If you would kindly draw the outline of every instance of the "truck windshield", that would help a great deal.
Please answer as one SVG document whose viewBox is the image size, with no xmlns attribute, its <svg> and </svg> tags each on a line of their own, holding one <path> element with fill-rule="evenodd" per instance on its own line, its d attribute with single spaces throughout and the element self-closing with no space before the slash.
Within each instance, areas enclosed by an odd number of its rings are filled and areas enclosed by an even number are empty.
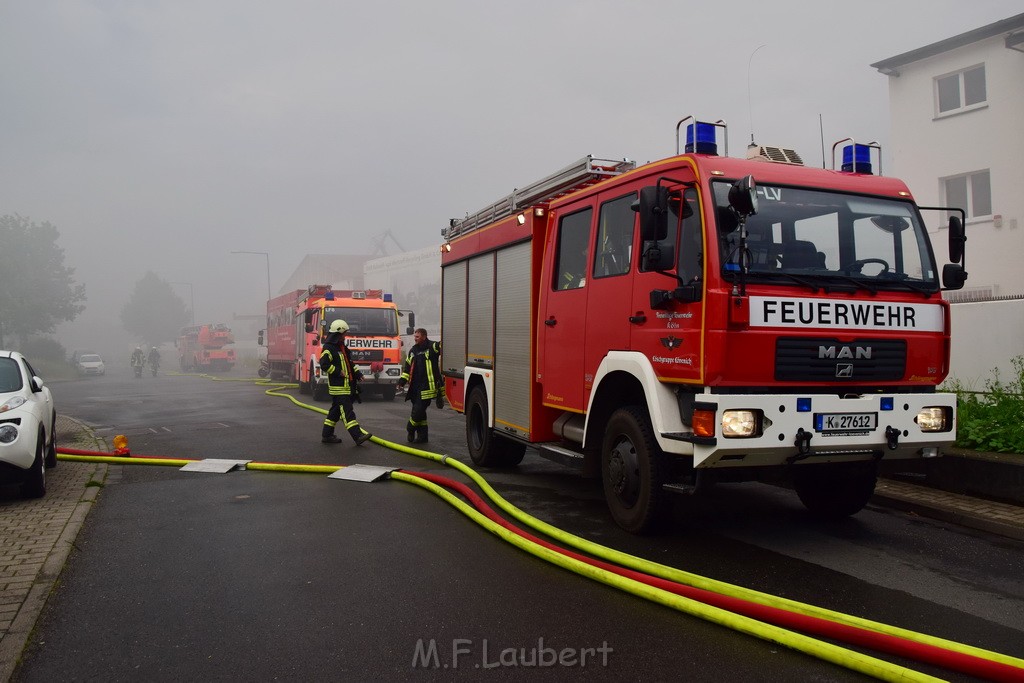
<svg viewBox="0 0 1024 683">
<path fill-rule="evenodd" d="M 329 329 L 332 322 L 339 319 L 345 320 L 349 327 L 348 335 L 363 335 L 394 336 L 398 334 L 398 324 L 395 309 L 385 308 L 325 307 L 324 318 L 326 329 Z"/>
<path fill-rule="evenodd" d="M 787 275 L 810 281 L 855 280 L 869 287 L 908 287 L 932 292 L 939 287 L 936 270 L 924 228 L 919 222 L 912 202 L 782 186 L 758 185 L 758 213 L 747 218 L 747 248 L 741 254 L 738 221 L 728 206 L 729 182 L 716 182 L 714 186 L 720 255 L 725 277 L 736 276 L 745 263 L 749 280 Z"/>
</svg>

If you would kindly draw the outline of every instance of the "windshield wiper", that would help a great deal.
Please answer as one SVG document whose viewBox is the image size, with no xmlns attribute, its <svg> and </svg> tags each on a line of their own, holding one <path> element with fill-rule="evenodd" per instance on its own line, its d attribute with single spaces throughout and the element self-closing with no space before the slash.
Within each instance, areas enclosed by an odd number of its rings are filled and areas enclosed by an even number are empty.
<svg viewBox="0 0 1024 683">
<path fill-rule="evenodd" d="M 843 281 L 853 285 L 852 289 L 845 284 L 837 287 L 826 282 L 819 282 L 826 279 L 832 280 L 836 279 L 836 275 L 830 274 L 817 273 L 802 275 L 796 275 L 791 272 L 783 272 L 779 270 L 752 270 L 747 274 L 752 278 L 784 278 L 789 281 L 805 287 L 817 294 L 818 290 L 824 290 L 825 294 L 833 292 L 850 292 L 862 288 L 874 294 L 872 290 L 859 281 L 852 278 L 839 278 Z"/>
</svg>

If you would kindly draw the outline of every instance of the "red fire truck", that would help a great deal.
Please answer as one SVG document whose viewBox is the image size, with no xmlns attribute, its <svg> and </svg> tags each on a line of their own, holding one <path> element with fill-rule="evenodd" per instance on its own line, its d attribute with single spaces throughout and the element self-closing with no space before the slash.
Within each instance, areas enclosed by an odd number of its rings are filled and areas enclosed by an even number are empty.
<svg viewBox="0 0 1024 683">
<path fill-rule="evenodd" d="M 328 398 L 327 377 L 320 374 L 319 359 L 321 338 L 334 320 L 343 318 L 349 326 L 346 342 L 354 365 L 363 373 L 360 391 L 376 393 L 386 400 L 394 399 L 401 372 L 402 356 L 399 316 L 408 316 L 409 334 L 416 322 L 412 311 L 399 311 L 391 296 L 379 290 L 333 290 L 330 285 L 311 285 L 305 290 L 296 290 L 268 301 L 266 339 L 268 363 L 271 377 L 298 381 L 301 393 L 312 393 L 317 401 Z M 261 334 L 260 343 L 265 343 Z"/>
<path fill-rule="evenodd" d="M 208 371 L 230 371 L 236 362 L 235 350 L 229 346 L 234 343 L 233 333 L 224 323 L 189 326 L 182 329 L 176 343 L 179 354 L 179 366 L 184 373 L 193 370 Z"/>
<path fill-rule="evenodd" d="M 442 231 L 442 361 L 449 403 L 464 414 L 471 460 L 487 467 L 519 464 L 529 444 L 549 458 L 578 465 L 588 476 L 600 476 L 612 517 L 625 529 L 641 533 L 657 521 L 666 501 L 666 483 L 694 493 L 717 481 L 789 480 L 807 509 L 825 516 L 846 516 L 861 510 L 873 492 L 880 459 L 933 457 L 955 438 L 956 395 L 935 392 L 949 370 L 950 315 L 941 290 L 963 287 L 963 210 L 934 207 L 948 217 L 949 263 L 939 272 L 920 210 L 903 182 L 871 173 L 873 144 L 843 143 L 841 170 L 806 168 L 790 149 L 751 146 L 744 160 L 718 154 L 718 136 L 727 134 L 724 122 L 706 123 L 688 116 L 686 149 L 672 157 L 635 168 L 632 162 L 586 158 L 450 225 Z"/>
</svg>

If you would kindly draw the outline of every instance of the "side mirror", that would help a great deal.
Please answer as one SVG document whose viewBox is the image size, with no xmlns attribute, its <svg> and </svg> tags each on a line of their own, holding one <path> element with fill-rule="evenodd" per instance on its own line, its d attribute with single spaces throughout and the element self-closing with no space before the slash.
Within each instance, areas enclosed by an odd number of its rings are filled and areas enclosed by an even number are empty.
<svg viewBox="0 0 1024 683">
<path fill-rule="evenodd" d="M 949 219 L 948 231 L 949 257 L 952 262 L 959 263 L 963 260 L 966 237 L 964 226 L 962 221 L 958 215 L 951 215 Z M 945 270 L 943 276 L 945 277 Z"/>
<path fill-rule="evenodd" d="M 44 383 L 42 378 L 38 376 L 33 376 L 31 381 L 32 387 L 32 391 L 36 393 L 41 392 L 43 389 Z"/>
<path fill-rule="evenodd" d="M 257 341 L 259 346 L 263 346 L 264 344 L 264 330 L 260 330 L 258 333 Z"/>
<path fill-rule="evenodd" d="M 416 322 L 415 313 L 409 310 L 408 315 L 408 326 L 410 330 L 409 334 L 412 334 L 416 326 Z"/>
<path fill-rule="evenodd" d="M 943 288 L 946 290 L 960 290 L 964 285 L 968 274 L 960 264 L 945 264 L 942 273 Z"/>
<path fill-rule="evenodd" d="M 668 188 L 660 186 L 648 186 L 641 188 L 638 202 L 635 206 L 640 216 L 640 228 L 642 240 L 655 242 L 665 239 L 668 233 Z"/>
<path fill-rule="evenodd" d="M 728 195 L 729 204 L 740 216 L 744 217 L 757 214 L 758 202 L 756 194 L 756 183 L 751 175 L 748 175 L 743 178 L 735 182 L 730 188 Z"/>
</svg>

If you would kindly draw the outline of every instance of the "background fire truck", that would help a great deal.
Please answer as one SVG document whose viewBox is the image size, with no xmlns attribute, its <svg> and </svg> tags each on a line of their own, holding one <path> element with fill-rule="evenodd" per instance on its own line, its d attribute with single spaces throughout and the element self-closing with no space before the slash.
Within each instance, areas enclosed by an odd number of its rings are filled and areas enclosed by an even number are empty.
<svg viewBox="0 0 1024 683">
<path fill-rule="evenodd" d="M 235 350 L 229 347 L 234 341 L 233 333 L 224 323 L 183 327 L 175 343 L 179 354 L 179 366 L 184 373 L 193 370 L 208 371 L 230 371 L 236 362 Z"/>
<path fill-rule="evenodd" d="M 442 231 L 442 358 L 448 401 L 466 415 L 467 446 L 475 464 L 494 466 L 517 465 L 529 444 L 546 457 L 578 466 L 589 476 L 600 476 L 612 517 L 625 529 L 642 533 L 658 521 L 666 502 L 665 483 L 695 493 L 716 482 L 788 480 L 808 509 L 824 516 L 845 516 L 861 510 L 873 492 L 880 459 L 933 457 L 955 438 L 955 396 L 934 391 L 949 370 L 950 310 L 940 291 L 964 286 L 962 210 L 947 208 L 950 261 L 939 274 L 920 210 L 903 182 L 871 174 L 872 145 L 846 142 L 840 171 L 806 168 L 791 149 L 750 146 L 746 160 L 718 156 L 717 134 L 726 139 L 725 123 L 698 122 L 689 116 L 678 124 L 676 156 L 637 168 L 630 162 L 586 158 L 450 225 Z M 685 152 L 679 153 L 678 127 L 688 121 Z"/>
<path fill-rule="evenodd" d="M 327 377 L 320 374 L 319 361 L 321 337 L 335 319 L 343 319 L 350 325 L 346 340 L 353 363 L 364 375 L 359 389 L 365 394 L 372 392 L 387 400 L 394 399 L 403 361 L 399 316 L 407 316 L 410 335 L 415 324 L 415 315 L 410 311 L 399 311 L 391 296 L 379 290 L 334 290 L 328 285 L 311 285 L 305 290 L 296 290 L 268 301 L 266 337 L 261 336 L 259 342 L 267 344 L 267 360 L 271 377 L 298 382 L 301 393 L 312 393 L 316 400 L 327 400 Z"/>
</svg>

